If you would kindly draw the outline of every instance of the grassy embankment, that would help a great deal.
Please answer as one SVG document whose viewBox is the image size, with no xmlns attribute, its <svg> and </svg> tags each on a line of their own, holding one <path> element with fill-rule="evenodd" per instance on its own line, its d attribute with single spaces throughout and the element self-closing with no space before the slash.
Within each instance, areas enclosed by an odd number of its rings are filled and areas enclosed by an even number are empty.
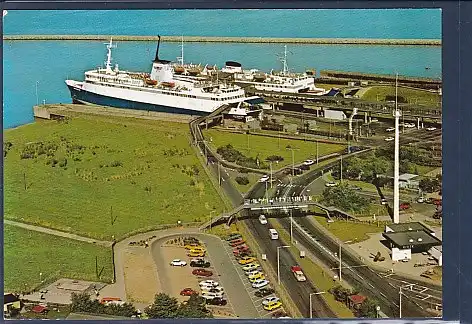
<svg viewBox="0 0 472 324">
<path fill-rule="evenodd" d="M 6 292 L 18 292 L 29 291 L 41 284 L 41 279 L 47 283 L 59 278 L 64 277 L 97 281 L 95 266 L 96 257 L 98 257 L 98 264 L 99 272 L 104 266 L 101 276 L 101 281 L 109 282 L 113 279 L 112 260 L 111 248 L 104 247 L 32 231 L 5 224 L 4 229 L 4 286 Z"/>
<path fill-rule="evenodd" d="M 279 163 L 273 163 L 273 171 L 292 164 L 292 152 L 285 147 L 290 146 L 295 148 L 294 153 L 294 157 L 295 163 L 299 163 L 309 158 L 313 159 L 316 158 L 316 143 L 300 140 L 296 140 L 241 134 L 236 134 L 212 129 L 203 131 L 205 138 L 210 141 L 210 145 L 215 151 L 219 147 L 230 144 L 236 149 L 248 157 L 258 157 L 263 162 L 268 156 L 277 155 L 282 156 L 284 160 Z M 319 157 L 344 149 L 344 145 L 340 144 L 333 144 L 318 143 Z M 231 174 L 233 179 L 238 176 L 247 176 L 250 181 L 247 185 L 240 185 L 236 184 L 237 189 L 245 193 L 260 177 L 260 175 L 248 174 L 235 172 Z"/>
<path fill-rule="evenodd" d="M 49 121 L 27 125 L 4 132 L 5 141 L 13 144 L 5 159 L 5 218 L 39 225 L 104 240 L 111 240 L 112 234 L 118 239 L 130 232 L 152 228 L 160 224 L 175 224 L 178 220 L 184 222 L 204 221 L 213 209 L 219 214 L 223 209 L 221 200 L 203 170 L 189 143 L 188 136 L 188 125 L 183 124 L 105 116 L 92 116 L 82 115 L 67 122 Z M 26 145 L 32 149 L 34 158 L 21 159 L 20 154 L 24 153 Z M 47 146 L 46 151 L 52 155 L 37 154 Z"/>
<path fill-rule="evenodd" d="M 340 283 L 332 280 L 332 277 L 320 266 L 308 258 L 300 258 L 299 253 L 299 249 L 293 245 L 289 249 L 291 253 L 303 270 L 305 274 L 313 283 L 318 290 L 319 291 L 324 291 L 323 297 L 326 301 L 329 307 L 334 311 L 338 318 L 353 318 L 355 317 L 352 312 L 348 309 L 346 305 L 335 300 L 334 296 L 327 291 Z M 290 244 L 290 238 L 289 234 L 280 224 L 276 219 L 269 219 L 271 226 L 278 231 L 279 237 L 283 244 Z"/>
<path fill-rule="evenodd" d="M 398 87 L 398 96 L 406 99 L 409 103 L 413 104 L 426 105 L 430 105 L 435 106 L 441 102 L 441 97 L 438 93 L 401 87 Z M 363 94 L 361 99 L 369 101 L 386 101 L 386 96 L 392 96 L 393 99 L 395 95 L 395 86 L 372 86 Z"/>
</svg>

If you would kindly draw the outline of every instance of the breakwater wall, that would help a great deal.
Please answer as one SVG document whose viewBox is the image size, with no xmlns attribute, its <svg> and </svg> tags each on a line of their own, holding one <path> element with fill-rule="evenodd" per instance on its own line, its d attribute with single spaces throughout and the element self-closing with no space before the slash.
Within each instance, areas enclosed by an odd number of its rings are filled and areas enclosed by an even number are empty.
<svg viewBox="0 0 472 324">
<path fill-rule="evenodd" d="M 226 43 L 253 43 L 312 44 L 339 45 L 388 45 L 431 46 L 441 46 L 441 40 L 435 39 L 378 39 L 356 38 L 283 38 L 261 37 L 224 37 L 202 36 L 183 36 L 183 42 L 203 42 Z M 4 35 L 3 39 L 7 41 L 16 41 L 65 40 L 88 41 L 100 41 L 109 40 L 111 36 L 115 41 L 157 41 L 159 36 L 144 36 L 122 35 Z M 162 36 L 161 39 L 167 42 L 182 42 L 182 36 Z"/>
</svg>

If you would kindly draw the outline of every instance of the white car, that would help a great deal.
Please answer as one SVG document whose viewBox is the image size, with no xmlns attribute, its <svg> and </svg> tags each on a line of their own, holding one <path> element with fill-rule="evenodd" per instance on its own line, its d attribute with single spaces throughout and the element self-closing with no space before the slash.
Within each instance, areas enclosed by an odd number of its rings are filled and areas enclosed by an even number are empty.
<svg viewBox="0 0 472 324">
<path fill-rule="evenodd" d="M 212 287 L 211 286 L 215 287 L 219 286 L 219 283 L 213 280 L 206 280 L 202 281 L 198 284 L 202 287 L 203 286 L 208 286 Z"/>
<path fill-rule="evenodd" d="M 417 126 L 413 123 L 408 123 L 410 124 L 405 124 L 405 127 L 410 128 L 414 128 Z"/>
<path fill-rule="evenodd" d="M 429 127 L 427 128 L 426 129 L 426 130 L 431 131 L 437 130 L 436 129 L 436 127 Z"/>
<path fill-rule="evenodd" d="M 274 296 L 272 297 L 268 297 L 264 299 L 262 303 L 263 305 L 267 305 L 271 303 L 275 303 L 281 300 L 280 299 L 280 298 Z"/>
<path fill-rule="evenodd" d="M 312 160 L 307 160 L 303 162 L 304 165 L 309 166 L 314 164 L 314 161 Z"/>
<path fill-rule="evenodd" d="M 424 203 L 425 200 L 424 197 L 419 197 L 417 200 L 418 203 Z"/>
<path fill-rule="evenodd" d="M 224 294 L 224 290 L 223 287 L 219 286 L 213 287 L 212 285 L 211 287 L 207 286 L 202 286 L 204 287 L 201 287 L 202 292 L 207 292 L 220 294 Z"/>
<path fill-rule="evenodd" d="M 170 262 L 171 267 L 172 266 L 186 266 L 187 264 L 187 262 L 179 259 L 175 259 Z"/>
<path fill-rule="evenodd" d="M 265 175 L 259 179 L 259 182 L 262 182 L 260 183 L 268 181 L 270 177 L 267 175 Z"/>
<path fill-rule="evenodd" d="M 385 130 L 388 132 L 390 132 L 395 130 L 395 128 L 394 127 L 390 127 Z"/>
<path fill-rule="evenodd" d="M 219 293 L 213 292 L 203 291 L 201 295 L 204 298 L 223 298 L 223 293 Z"/>
<path fill-rule="evenodd" d="M 256 280 L 256 281 L 252 283 L 252 287 L 255 288 L 261 288 L 269 284 L 269 281 L 264 279 L 260 279 Z"/>
<path fill-rule="evenodd" d="M 267 224 L 268 222 L 265 216 L 264 215 L 260 215 L 259 218 L 259 222 L 263 225 Z"/>
<path fill-rule="evenodd" d="M 394 139 L 394 137 L 388 137 L 384 139 L 386 140 L 384 141 L 393 141 Z"/>
<path fill-rule="evenodd" d="M 252 271 L 258 268 L 259 268 L 260 265 L 257 263 L 251 263 L 246 265 L 242 268 L 243 270 L 244 271 Z"/>
<path fill-rule="evenodd" d="M 333 182 L 329 182 L 325 183 L 325 186 L 328 187 L 333 187 L 337 186 L 337 183 Z"/>
</svg>

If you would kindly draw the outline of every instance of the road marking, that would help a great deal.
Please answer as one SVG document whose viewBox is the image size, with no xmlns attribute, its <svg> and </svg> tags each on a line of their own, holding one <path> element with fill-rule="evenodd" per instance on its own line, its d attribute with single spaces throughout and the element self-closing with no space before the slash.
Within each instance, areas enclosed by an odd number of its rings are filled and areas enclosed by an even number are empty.
<svg viewBox="0 0 472 324">
<path fill-rule="evenodd" d="M 387 298 L 387 296 L 382 292 L 379 293 L 385 298 Z"/>
</svg>

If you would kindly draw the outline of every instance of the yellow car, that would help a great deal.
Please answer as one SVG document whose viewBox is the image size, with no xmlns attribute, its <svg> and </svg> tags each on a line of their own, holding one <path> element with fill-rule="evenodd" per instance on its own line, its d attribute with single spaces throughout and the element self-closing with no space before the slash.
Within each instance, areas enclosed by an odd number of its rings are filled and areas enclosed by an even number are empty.
<svg viewBox="0 0 472 324">
<path fill-rule="evenodd" d="M 190 252 L 186 255 L 189 257 L 203 257 L 205 256 L 205 252 L 199 251 L 188 251 Z"/>
<path fill-rule="evenodd" d="M 204 253 L 207 251 L 202 247 L 196 247 L 191 249 L 188 251 L 191 253 Z"/>
<path fill-rule="evenodd" d="M 262 273 L 260 273 L 254 277 L 250 277 L 249 279 L 251 283 L 253 283 L 258 280 L 263 280 L 265 279 L 265 275 Z"/>
<path fill-rule="evenodd" d="M 256 258 L 252 257 L 243 257 L 243 258 L 239 260 L 239 264 L 244 265 L 251 263 L 256 261 Z"/>
<path fill-rule="evenodd" d="M 185 247 L 185 249 L 189 250 L 199 248 L 203 249 L 203 248 L 200 244 L 194 243 L 189 243 L 191 244 L 187 244 L 183 247 Z"/>
<path fill-rule="evenodd" d="M 265 310 L 270 311 L 280 308 L 282 305 L 282 303 L 278 301 L 279 302 L 273 302 L 268 304 L 263 307 Z"/>
</svg>

